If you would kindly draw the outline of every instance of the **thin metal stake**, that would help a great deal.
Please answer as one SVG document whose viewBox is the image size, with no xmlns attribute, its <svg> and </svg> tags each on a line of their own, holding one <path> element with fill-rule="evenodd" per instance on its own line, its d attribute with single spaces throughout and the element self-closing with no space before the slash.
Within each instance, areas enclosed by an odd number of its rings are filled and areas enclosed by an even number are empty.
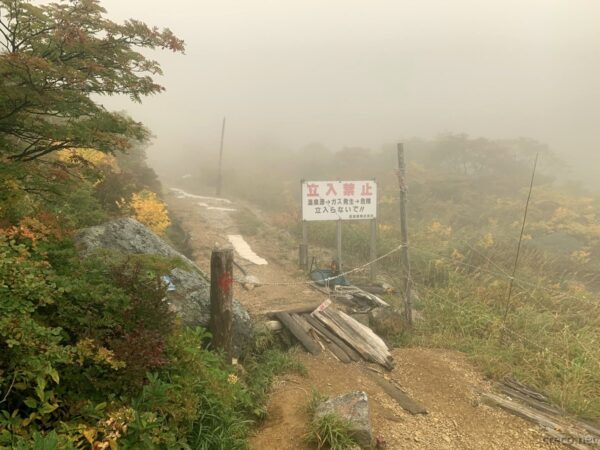
<svg viewBox="0 0 600 450">
<path fill-rule="evenodd" d="M 503 324 L 506 320 L 508 315 L 514 282 L 514 278 L 516 274 L 520 253 L 526 222 L 533 187 L 537 165 L 538 161 L 539 153 L 536 153 L 531 179 L 528 195 L 525 207 L 522 225 L 516 254 L 512 274 L 510 278 L 505 310 L 503 318 Z"/>
</svg>

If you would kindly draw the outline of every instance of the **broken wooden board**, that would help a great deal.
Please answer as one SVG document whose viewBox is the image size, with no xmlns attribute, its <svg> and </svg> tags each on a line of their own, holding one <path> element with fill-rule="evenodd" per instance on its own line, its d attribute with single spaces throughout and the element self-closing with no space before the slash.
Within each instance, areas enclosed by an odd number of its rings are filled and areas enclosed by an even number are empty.
<svg viewBox="0 0 600 450">
<path fill-rule="evenodd" d="M 374 307 L 389 307 L 390 305 L 376 295 L 368 292 L 358 287 L 353 285 L 349 286 L 343 286 L 337 285 L 334 289 L 336 293 L 351 295 L 356 298 L 369 301 Z"/>
<path fill-rule="evenodd" d="M 321 348 L 326 348 L 332 352 L 336 358 L 345 363 L 362 359 L 379 364 L 389 369 L 393 369 L 393 359 L 386 343 L 368 327 L 342 312 L 330 307 L 331 299 L 316 306 L 313 305 L 311 314 L 306 313 L 309 307 L 303 307 L 287 311 L 277 311 L 267 314 L 274 317 L 310 352 L 316 355 L 320 353 Z"/>
<path fill-rule="evenodd" d="M 304 347 L 309 352 L 314 355 L 319 355 L 321 352 L 321 348 L 319 344 L 308 334 L 305 331 L 289 314 L 285 312 L 281 312 L 274 314 L 277 318 L 290 332 Z"/>
<path fill-rule="evenodd" d="M 393 359 L 385 343 L 371 330 L 354 319 L 332 308 L 326 308 L 321 311 L 315 311 L 311 314 L 333 333 L 354 349 L 367 361 L 377 363 L 389 369 L 393 369 Z"/>
<path fill-rule="evenodd" d="M 342 349 L 320 332 L 314 328 L 313 329 L 318 337 L 320 342 L 335 356 L 335 358 L 344 363 L 349 363 L 352 361 L 348 355 Z"/>
<path fill-rule="evenodd" d="M 319 302 L 317 303 L 313 303 L 295 308 L 286 310 L 280 310 L 270 311 L 266 313 L 266 317 L 276 317 L 278 313 L 299 314 L 309 313 L 313 311 L 323 303 Z"/>
<path fill-rule="evenodd" d="M 540 401 L 535 398 L 521 392 L 503 384 L 498 385 L 498 389 L 503 393 L 512 399 L 517 400 L 524 404 L 544 413 L 556 416 L 564 416 L 565 412 L 547 402 Z"/>
<path fill-rule="evenodd" d="M 544 413 L 526 405 L 521 404 L 516 401 L 507 399 L 495 394 L 489 393 L 481 393 L 482 401 L 490 405 L 499 407 L 517 416 L 536 424 L 540 426 L 547 432 L 548 436 L 572 448 L 579 450 L 589 450 L 593 448 L 599 448 L 600 441 L 595 436 L 587 434 L 585 429 L 577 424 L 566 420 L 562 417 L 557 417 Z"/>
<path fill-rule="evenodd" d="M 379 376 L 372 376 L 371 378 L 375 379 L 379 386 L 405 410 L 414 415 L 421 415 L 428 414 L 427 409 L 421 404 L 411 398 L 405 393 L 393 384 L 390 382 Z"/>
<path fill-rule="evenodd" d="M 320 322 L 309 314 L 304 315 L 304 317 L 320 334 L 324 336 L 332 342 L 344 352 L 348 357 L 352 361 L 359 361 L 361 358 L 359 354 L 353 349 L 346 344 L 346 343 L 320 323 Z"/>
<path fill-rule="evenodd" d="M 513 378 L 507 378 L 497 385 L 499 390 L 510 398 L 516 400 L 545 414 L 558 420 L 564 419 L 570 421 L 575 426 L 597 438 L 596 441 L 600 446 L 600 426 L 583 420 L 577 420 L 568 417 L 567 412 L 557 406 L 552 404 L 546 396 L 532 388 Z"/>
</svg>

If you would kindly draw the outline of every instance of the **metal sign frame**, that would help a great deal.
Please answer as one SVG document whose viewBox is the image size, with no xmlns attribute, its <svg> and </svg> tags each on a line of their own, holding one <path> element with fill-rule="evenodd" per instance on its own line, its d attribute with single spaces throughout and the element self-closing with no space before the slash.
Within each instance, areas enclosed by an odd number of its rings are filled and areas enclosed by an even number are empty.
<svg viewBox="0 0 600 450">
<path fill-rule="evenodd" d="M 337 248 L 337 259 L 339 270 L 343 272 L 342 255 L 342 222 L 352 220 L 369 220 L 371 225 L 370 250 L 370 260 L 373 261 L 377 258 L 377 215 L 379 211 L 378 202 L 378 186 L 376 178 L 366 179 L 353 181 L 353 180 L 344 181 L 340 180 L 308 180 L 302 179 L 300 182 L 300 217 L 302 229 L 302 241 L 299 247 L 299 264 L 301 268 L 308 271 L 308 222 L 315 221 L 337 221 L 337 230 L 336 234 Z M 309 220 L 304 219 L 305 215 L 304 206 L 303 190 L 306 182 L 331 184 L 336 183 L 342 184 L 345 183 L 361 183 L 370 182 L 374 183 L 375 187 L 374 195 L 375 201 L 373 206 L 375 210 L 372 218 L 354 218 L 342 219 L 338 213 L 338 219 L 329 218 Z M 374 283 L 376 275 L 376 263 L 370 265 L 370 281 Z M 351 206 L 342 203 L 341 207 Z M 338 207 L 337 202 L 335 207 Z"/>
</svg>

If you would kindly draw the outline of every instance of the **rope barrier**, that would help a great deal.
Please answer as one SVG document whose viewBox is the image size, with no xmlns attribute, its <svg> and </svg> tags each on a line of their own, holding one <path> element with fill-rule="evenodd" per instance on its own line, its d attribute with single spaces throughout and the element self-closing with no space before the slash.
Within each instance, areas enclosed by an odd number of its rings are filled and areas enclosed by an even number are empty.
<svg viewBox="0 0 600 450">
<path fill-rule="evenodd" d="M 508 280 L 512 279 L 517 283 L 527 284 L 535 288 L 558 294 L 565 298 L 582 299 L 556 289 L 551 289 L 544 286 L 540 286 L 512 276 L 505 272 L 486 256 L 470 247 L 474 251 L 499 268 L 503 273 L 494 271 L 460 261 L 454 260 L 444 255 L 440 255 L 428 250 L 417 247 L 411 246 L 412 249 L 433 255 L 434 257 L 448 260 L 456 264 L 475 269 L 479 271 L 488 273 Z M 401 244 L 390 251 L 379 257 L 362 265 L 336 275 L 321 280 L 327 288 L 331 282 L 339 277 L 343 277 L 364 270 L 373 264 L 382 260 L 401 250 L 406 246 Z M 534 346 L 542 351 L 551 353 L 560 358 L 564 358 L 567 363 L 571 361 L 563 356 L 544 347 L 509 328 L 503 323 L 499 323 L 500 328 L 515 337 L 523 343 Z M 314 283 L 313 279 L 304 281 L 286 282 L 258 283 L 257 286 L 295 286 L 310 285 Z M 461 311 L 466 308 L 430 290 L 416 282 L 410 277 L 411 283 L 427 290 L 428 294 L 456 307 Z M 577 336 L 573 334 L 573 338 L 590 358 L 600 366 L 600 361 L 581 341 Z M 245 284 L 248 282 L 243 279 L 234 279 L 234 281 L 240 284 Z M 593 309 L 600 308 L 600 305 L 592 305 Z M 531 295 L 531 292 L 520 286 L 525 291 Z M 544 308 L 547 312 L 551 311 Z"/>
<path fill-rule="evenodd" d="M 362 265 L 336 275 L 320 280 L 322 282 L 328 284 L 329 282 L 341 277 L 364 270 L 373 264 L 386 258 L 404 248 L 406 246 L 401 244 L 397 247 L 383 255 L 377 258 Z M 313 284 L 316 281 L 310 280 L 304 280 L 306 281 L 287 282 L 257 283 L 258 286 L 284 286 L 307 285 Z M 240 284 L 248 284 L 244 279 L 234 279 L 234 281 Z"/>
<path fill-rule="evenodd" d="M 504 278 L 508 280 L 513 279 L 515 283 L 520 284 L 522 289 L 526 290 L 523 285 L 531 286 L 537 289 L 541 289 L 551 293 L 558 294 L 564 298 L 568 298 L 576 300 L 581 300 L 582 298 L 567 293 L 559 289 L 553 289 L 545 286 L 541 286 L 537 284 L 512 276 L 505 272 L 502 273 L 484 268 L 460 261 L 454 260 L 447 256 L 434 253 L 434 252 L 417 247 L 411 245 L 411 249 L 432 255 L 437 258 L 446 260 L 458 265 L 475 269 L 479 271 L 494 275 L 500 278 Z M 600 308 L 600 304 L 591 306 L 595 309 Z M 484 256 L 488 260 L 490 259 Z"/>
</svg>

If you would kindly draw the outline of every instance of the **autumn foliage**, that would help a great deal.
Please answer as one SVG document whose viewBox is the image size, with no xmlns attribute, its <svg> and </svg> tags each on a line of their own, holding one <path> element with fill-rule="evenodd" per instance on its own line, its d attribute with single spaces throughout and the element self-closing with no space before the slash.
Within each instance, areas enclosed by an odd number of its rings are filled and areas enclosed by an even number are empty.
<svg viewBox="0 0 600 450">
<path fill-rule="evenodd" d="M 160 235 L 164 234 L 171 222 L 170 221 L 165 203 L 158 198 L 156 193 L 146 190 L 144 190 L 138 193 L 134 193 L 129 204 L 134 216 L 138 221 L 147 226 L 153 231 Z"/>
</svg>

